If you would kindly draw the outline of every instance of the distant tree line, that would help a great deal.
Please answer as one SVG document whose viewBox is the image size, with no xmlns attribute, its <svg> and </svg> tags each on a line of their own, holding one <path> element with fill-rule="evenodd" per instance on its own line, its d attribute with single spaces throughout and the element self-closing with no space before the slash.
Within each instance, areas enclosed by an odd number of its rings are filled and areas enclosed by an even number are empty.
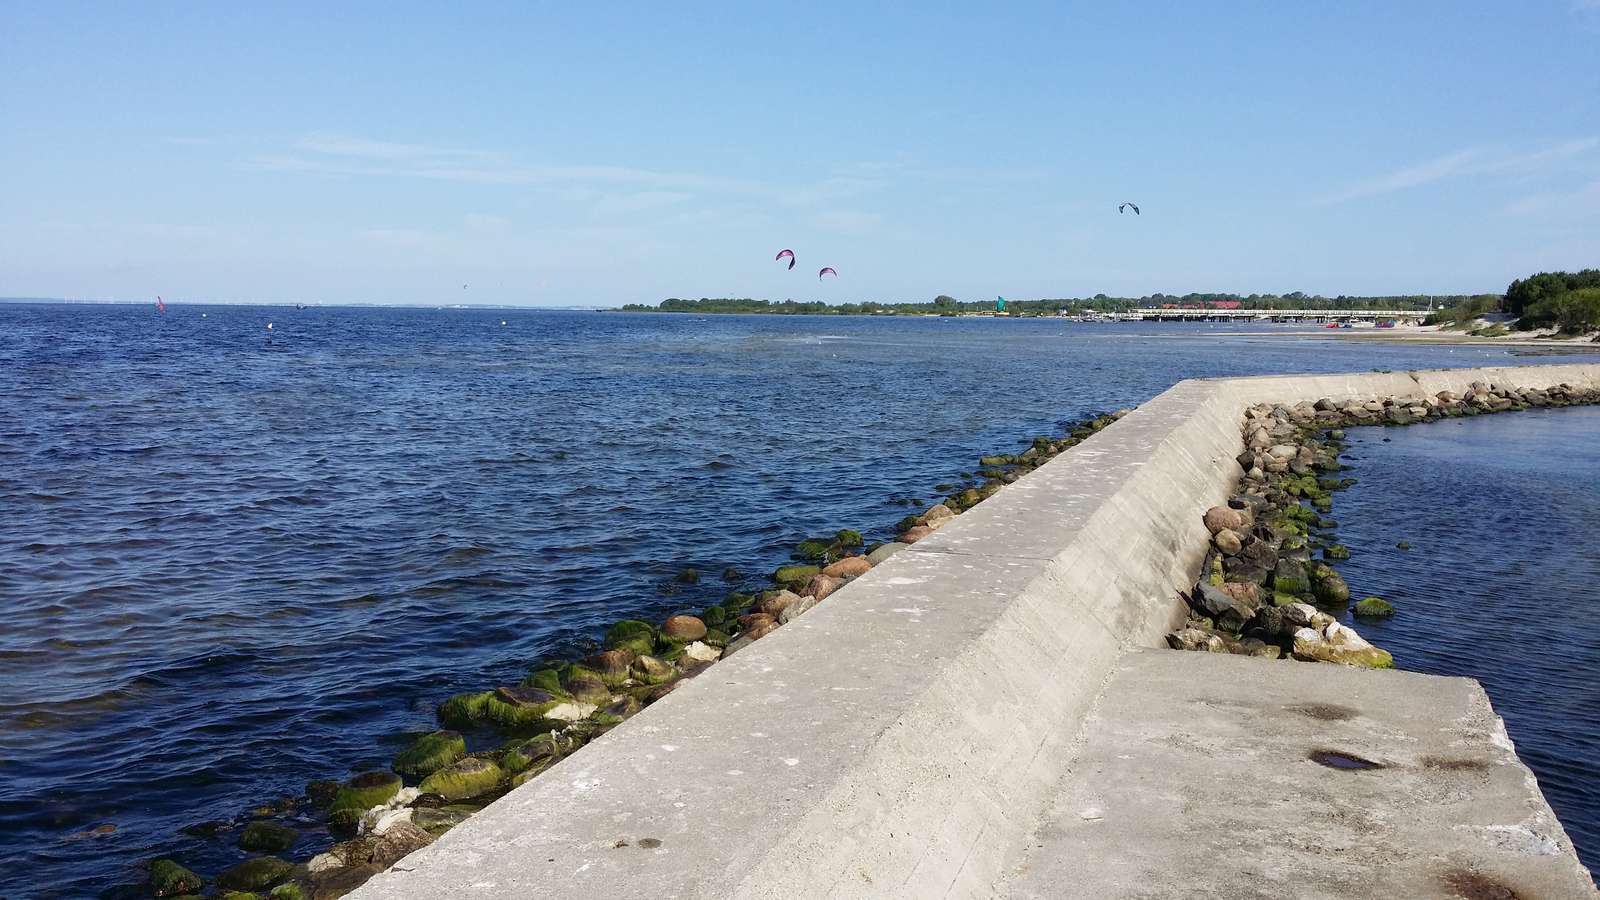
<svg viewBox="0 0 1600 900">
<path fill-rule="evenodd" d="M 1126 312 L 1141 308 L 1202 307 L 1219 303 L 1237 303 L 1240 310 L 1358 309 L 1386 309 L 1416 311 L 1464 303 L 1474 298 L 1458 295 L 1323 296 L 1296 291 L 1283 294 L 1190 293 L 1182 295 L 1159 293 L 1138 297 L 1112 297 L 1102 293 L 1089 297 L 1006 301 L 1005 313 L 1015 316 L 1064 313 L 1071 314 Z M 668 298 L 655 305 L 627 304 L 622 310 L 638 312 L 799 314 L 822 315 L 899 315 L 954 314 L 995 311 L 995 299 L 959 300 L 948 295 L 940 295 L 927 302 L 879 302 L 875 301 L 829 304 L 818 301 L 775 301 L 747 298 Z"/>
</svg>

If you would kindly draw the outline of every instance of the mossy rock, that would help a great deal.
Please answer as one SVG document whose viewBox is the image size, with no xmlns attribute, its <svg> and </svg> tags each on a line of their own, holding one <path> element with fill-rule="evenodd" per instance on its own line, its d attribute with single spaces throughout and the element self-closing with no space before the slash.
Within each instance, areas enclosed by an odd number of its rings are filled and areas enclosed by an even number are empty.
<svg viewBox="0 0 1600 900">
<path fill-rule="evenodd" d="M 242 891 L 226 891 L 217 895 L 218 900 L 262 900 L 262 895 L 256 892 Z"/>
<path fill-rule="evenodd" d="M 1350 596 L 1349 586 L 1339 573 L 1326 565 L 1316 564 L 1310 568 L 1311 591 L 1314 598 L 1323 605 L 1334 605 L 1347 602 Z"/>
<path fill-rule="evenodd" d="M 1272 602 L 1274 606 L 1286 606 L 1293 603 L 1303 602 L 1299 596 L 1291 594 L 1279 592 L 1274 592 L 1272 596 Z"/>
<path fill-rule="evenodd" d="M 1211 554 L 1208 572 L 1208 580 L 1213 585 L 1220 585 L 1225 583 L 1225 575 L 1222 557 L 1216 554 Z"/>
<path fill-rule="evenodd" d="M 543 668 L 531 673 L 521 681 L 523 686 L 539 689 L 554 696 L 561 696 L 567 693 L 561 682 L 561 672 L 555 668 Z"/>
<path fill-rule="evenodd" d="M 551 764 L 578 746 L 576 741 L 551 733 L 532 738 L 510 742 L 502 748 L 500 764 L 505 773 L 514 774 L 520 773 L 540 763 Z"/>
<path fill-rule="evenodd" d="M 1323 558 L 1330 560 L 1348 560 L 1350 557 L 1350 551 L 1344 545 L 1334 544 L 1326 547 L 1323 551 Z"/>
<path fill-rule="evenodd" d="M 905 517 L 898 521 L 894 527 L 894 531 L 898 534 L 901 534 L 920 524 L 920 516 L 914 514 Z"/>
<path fill-rule="evenodd" d="M 263 856 L 247 860 L 225 870 L 217 876 L 217 886 L 224 891 L 257 891 L 269 888 L 288 877 L 294 868 L 290 863 L 272 856 Z"/>
<path fill-rule="evenodd" d="M 171 859 L 161 858 L 150 862 L 148 883 L 154 897 L 171 897 L 198 892 L 204 883 L 200 876 Z"/>
<path fill-rule="evenodd" d="M 699 574 L 695 568 L 686 568 L 678 573 L 674 580 L 678 583 L 683 584 L 695 584 L 699 582 Z"/>
<path fill-rule="evenodd" d="M 1009 455 L 992 455 L 979 458 L 979 462 L 981 466 L 1002 466 L 1007 465 L 1013 462 L 1013 457 Z"/>
<path fill-rule="evenodd" d="M 268 895 L 268 900 L 306 900 L 306 895 L 298 885 L 291 883 L 274 887 Z"/>
<path fill-rule="evenodd" d="M 393 770 L 403 776 L 420 780 L 466 755 L 466 746 L 463 736 L 456 731 L 441 730 L 417 737 L 407 748 L 397 755 L 392 766 Z"/>
<path fill-rule="evenodd" d="M 1316 512 L 1325 513 L 1331 512 L 1331 499 L 1326 497 L 1318 497 L 1312 501 Z"/>
<path fill-rule="evenodd" d="M 317 809 L 326 809 L 331 806 L 341 786 L 338 782 L 330 780 L 313 780 L 307 784 L 306 796 L 312 808 Z"/>
<path fill-rule="evenodd" d="M 423 792 L 438 794 L 452 801 L 468 799 L 492 792 L 505 777 L 503 771 L 491 761 L 475 757 L 468 757 L 457 761 L 425 778 L 418 788 Z"/>
<path fill-rule="evenodd" d="M 395 796 L 403 786 L 401 778 L 396 774 L 385 771 L 371 771 L 356 775 L 341 788 L 332 805 L 333 811 L 350 810 L 360 814 L 373 807 L 384 805 Z"/>
<path fill-rule="evenodd" d="M 484 722 L 486 704 L 493 696 L 492 692 L 482 692 L 456 695 L 444 701 L 438 709 L 438 718 L 442 724 L 456 728 L 465 728 Z"/>
<path fill-rule="evenodd" d="M 605 678 L 599 673 L 584 666 L 573 663 L 565 666 L 561 671 L 560 683 L 567 695 L 579 701 L 593 703 L 604 703 L 610 694 Z"/>
<path fill-rule="evenodd" d="M 754 605 L 756 599 L 754 595 L 738 592 L 730 592 L 724 599 L 722 606 L 732 614 L 736 614 Z"/>
<path fill-rule="evenodd" d="M 863 537 L 860 532 L 849 529 L 842 529 L 835 533 L 835 541 L 836 545 L 842 548 L 851 548 L 863 546 Z"/>
<path fill-rule="evenodd" d="M 772 580 L 776 583 L 782 585 L 798 584 L 802 585 L 820 572 L 820 567 L 813 565 L 790 565 L 778 567 L 773 573 Z"/>
<path fill-rule="evenodd" d="M 300 836 L 296 830 L 276 822 L 266 821 L 254 821 L 245 826 L 241 832 L 237 843 L 240 849 L 248 852 L 279 853 L 289 849 L 297 842 Z"/>
<path fill-rule="evenodd" d="M 559 724 L 546 719 L 545 713 L 564 702 L 565 698 L 552 695 L 535 688 L 519 687 L 514 688 L 502 687 L 495 692 L 485 704 L 484 717 L 486 721 L 505 729 L 541 729 L 553 727 Z"/>
<path fill-rule="evenodd" d="M 607 632 L 604 643 L 605 649 L 628 649 L 639 655 L 649 654 L 655 650 L 656 630 L 650 623 L 638 620 L 622 620 L 613 625 Z"/>
<path fill-rule="evenodd" d="M 735 568 L 730 566 L 725 568 L 722 574 L 723 581 L 736 581 L 743 577 L 741 573 Z"/>
<path fill-rule="evenodd" d="M 723 606 L 712 606 L 707 608 L 701 613 L 701 618 L 708 628 L 714 628 L 723 624 L 728 619 L 728 612 Z"/>
<path fill-rule="evenodd" d="M 1396 549 L 1403 551 L 1407 551 L 1412 548 L 1409 542 L 1403 540 L 1396 543 Z"/>
<path fill-rule="evenodd" d="M 1390 603 L 1380 597 L 1369 596 L 1356 603 L 1352 609 L 1356 616 L 1368 618 L 1386 618 L 1394 615 L 1395 609 Z"/>
<path fill-rule="evenodd" d="M 701 638 L 702 642 L 719 649 L 725 648 L 732 638 L 727 633 L 719 629 L 712 628 L 707 631 L 706 635 Z"/>
<path fill-rule="evenodd" d="M 808 539 L 798 544 L 791 555 L 794 559 L 809 560 L 823 560 L 829 556 L 831 548 L 831 542 L 819 539 Z"/>
</svg>

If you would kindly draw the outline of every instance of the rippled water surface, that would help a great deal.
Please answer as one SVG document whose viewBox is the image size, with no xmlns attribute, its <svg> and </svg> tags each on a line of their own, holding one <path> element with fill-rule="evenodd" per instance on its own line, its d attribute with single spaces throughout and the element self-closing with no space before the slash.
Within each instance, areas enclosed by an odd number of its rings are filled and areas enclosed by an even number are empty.
<svg viewBox="0 0 1600 900">
<path fill-rule="evenodd" d="M 1410 428 L 1350 428 L 1349 474 L 1358 484 L 1334 496 L 1339 539 L 1353 551 L 1351 560 L 1337 564 L 1357 597 L 1375 593 L 1394 602 L 1398 614 L 1388 622 L 1356 623 L 1365 636 L 1394 653 L 1397 667 L 1438 674 L 1470 676 L 1481 680 L 1516 745 L 1591 871 L 1600 871 L 1600 541 L 1600 408 L 1582 407 L 1444 420 Z"/>
<path fill-rule="evenodd" d="M 1227 326 L 1088 326 L 1045 320 L 716 317 L 449 310 L 239 308 L 0 305 L 0 609 L 0 897 L 138 894 L 139 860 L 172 853 L 206 875 L 238 858 L 225 842 L 183 836 L 179 829 L 302 791 L 306 781 L 388 764 L 404 732 L 432 726 L 434 705 L 447 694 L 516 680 L 540 656 L 575 650 L 620 616 L 658 617 L 717 599 L 730 587 L 715 578 L 674 590 L 670 577 L 687 564 L 707 573 L 771 570 L 804 534 L 850 526 L 882 538 L 891 524 L 986 452 L 1006 449 L 1075 418 L 1144 401 L 1182 377 L 1534 362 L 1503 348 L 1448 348 L 1215 336 Z M 1420 549 L 1384 564 L 1396 586 L 1360 572 L 1351 581 L 1395 596 L 1404 614 L 1386 629 L 1420 629 L 1437 614 L 1481 620 L 1485 640 L 1506 642 L 1506 656 L 1406 646 L 1395 634 L 1377 634 L 1410 666 L 1483 676 L 1542 778 L 1559 769 L 1562 744 L 1585 741 L 1594 767 L 1596 695 L 1566 672 L 1595 666 L 1592 607 L 1594 571 L 1549 551 L 1577 552 L 1597 523 L 1593 494 L 1581 515 L 1574 473 L 1548 450 L 1514 476 L 1518 458 L 1482 446 L 1419 467 L 1446 479 L 1464 512 L 1410 500 L 1405 529 L 1369 521 L 1379 547 L 1403 533 Z M 1405 442 L 1500 424 L 1486 419 L 1404 431 Z M 1564 726 L 1545 742 L 1522 732 L 1528 723 Z M 328 843 L 314 834 L 288 855 L 302 860 Z M 1361 464 L 1400 458 L 1401 443 Z M 1346 543 L 1364 543 L 1353 512 Z"/>
</svg>

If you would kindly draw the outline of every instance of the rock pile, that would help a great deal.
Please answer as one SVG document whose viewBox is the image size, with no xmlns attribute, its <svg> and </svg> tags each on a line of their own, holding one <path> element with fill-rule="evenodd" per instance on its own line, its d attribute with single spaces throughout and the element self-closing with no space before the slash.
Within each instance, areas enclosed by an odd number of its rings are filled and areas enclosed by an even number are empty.
<svg viewBox="0 0 1600 900">
<path fill-rule="evenodd" d="M 1338 476 L 1345 428 L 1363 425 L 1406 425 L 1445 418 L 1550 406 L 1564 406 L 1600 402 L 1600 391 L 1564 384 L 1548 389 L 1528 389 L 1476 381 L 1461 395 L 1445 390 L 1431 396 L 1398 396 L 1337 401 L 1327 398 L 1290 405 L 1257 405 L 1246 410 L 1243 426 L 1244 449 L 1236 459 L 1242 473 L 1239 490 L 1225 505 L 1207 510 L 1202 520 L 1211 538 L 1200 579 L 1185 598 L 1191 613 L 1184 627 L 1167 636 L 1170 647 L 1381 668 L 1393 666 L 1392 657 L 1328 613 L 1342 611 L 1350 598 L 1350 588 L 1328 561 L 1349 559 L 1350 549 L 1331 540 L 1337 523 L 1328 518 L 1334 493 L 1355 482 Z M 1382 598 L 1369 597 L 1354 605 L 1354 615 L 1370 619 L 1392 616 L 1395 608 Z"/>
</svg>

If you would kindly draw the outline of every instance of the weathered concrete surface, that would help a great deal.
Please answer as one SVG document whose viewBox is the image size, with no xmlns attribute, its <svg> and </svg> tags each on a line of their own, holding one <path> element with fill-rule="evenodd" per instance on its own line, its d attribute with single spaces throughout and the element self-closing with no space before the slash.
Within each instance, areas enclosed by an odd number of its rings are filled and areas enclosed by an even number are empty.
<svg viewBox="0 0 1600 900">
<path fill-rule="evenodd" d="M 1032 839 L 1021 847 L 998 894 L 1015 898 L 1445 898 L 1462 897 L 1593 898 L 1594 888 L 1476 681 L 1394 671 L 1380 672 L 1216 654 L 1149 650 L 1126 654 L 1085 725 L 1083 741 Z M 1383 765 L 1371 770 L 1337 770 L 1311 760 L 1317 751 L 1336 751 Z"/>
<path fill-rule="evenodd" d="M 1175 592 L 1193 578 L 1207 540 L 1200 513 L 1224 499 L 1237 480 L 1241 411 L 1248 403 L 1458 390 L 1477 379 L 1536 387 L 1600 383 L 1600 366 L 1539 366 L 1515 369 L 1183 382 L 837 592 L 797 620 L 724 661 L 364 886 L 356 898 L 689 897 L 991 897 L 1009 856 L 1026 841 L 1071 756 L 1079 725 L 1120 655 L 1156 644 L 1184 612 Z"/>
</svg>

